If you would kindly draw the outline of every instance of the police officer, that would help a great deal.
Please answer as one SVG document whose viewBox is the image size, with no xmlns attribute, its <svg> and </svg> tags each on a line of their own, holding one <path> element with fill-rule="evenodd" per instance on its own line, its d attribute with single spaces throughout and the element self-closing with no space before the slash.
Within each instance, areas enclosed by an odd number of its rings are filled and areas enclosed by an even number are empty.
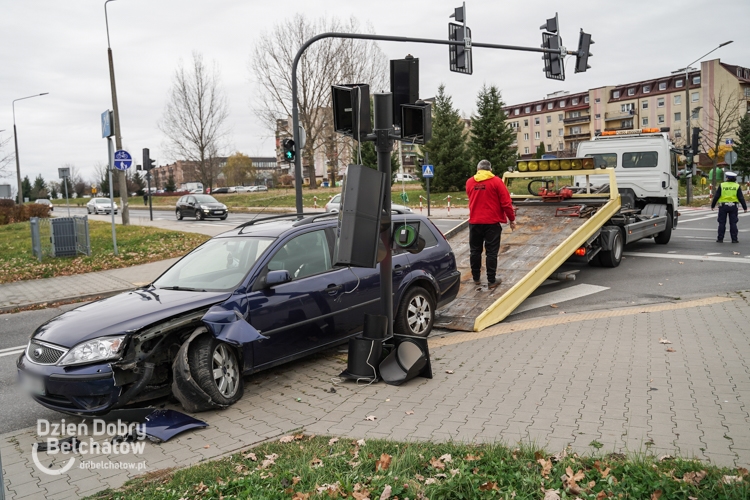
<svg viewBox="0 0 750 500">
<path fill-rule="evenodd" d="M 738 204 L 742 205 L 744 211 L 747 212 L 747 206 L 740 186 L 736 181 L 737 174 L 732 172 L 725 172 L 726 181 L 717 186 L 711 205 L 713 211 L 718 201 L 719 206 L 718 223 L 719 223 L 717 241 L 722 244 L 726 227 L 726 219 L 729 218 L 730 230 L 730 235 L 732 239 L 732 243 L 738 243 L 738 231 L 737 227 L 738 215 Z"/>
</svg>

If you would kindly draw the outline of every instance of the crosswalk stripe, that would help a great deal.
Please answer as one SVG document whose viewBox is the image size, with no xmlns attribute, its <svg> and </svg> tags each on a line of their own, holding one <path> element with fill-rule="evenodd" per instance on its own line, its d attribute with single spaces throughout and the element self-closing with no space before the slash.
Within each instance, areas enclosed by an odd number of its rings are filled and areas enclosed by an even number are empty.
<svg viewBox="0 0 750 500">
<path fill-rule="evenodd" d="M 749 264 L 750 260 L 739 257 L 724 257 L 713 255 L 699 255 L 677 254 L 666 254 L 639 252 L 624 252 L 623 256 L 640 257 L 661 258 L 677 260 L 696 260 L 710 262 L 727 262 Z"/>
</svg>

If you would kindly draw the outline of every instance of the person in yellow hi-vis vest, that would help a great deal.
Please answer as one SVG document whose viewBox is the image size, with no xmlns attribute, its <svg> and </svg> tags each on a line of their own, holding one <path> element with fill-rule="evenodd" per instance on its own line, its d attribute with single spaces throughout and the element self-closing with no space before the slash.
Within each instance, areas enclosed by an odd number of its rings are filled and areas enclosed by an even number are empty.
<svg viewBox="0 0 750 500">
<path fill-rule="evenodd" d="M 742 205 L 744 212 L 747 212 L 747 206 L 740 186 L 736 181 L 737 174 L 732 172 L 725 172 L 726 181 L 720 184 L 717 188 L 711 203 L 711 209 L 714 210 L 718 202 L 719 205 L 717 242 L 722 243 L 725 233 L 727 216 L 729 218 L 730 230 L 730 235 L 733 243 L 738 243 L 738 231 L 737 227 L 738 217 L 738 204 Z"/>
</svg>

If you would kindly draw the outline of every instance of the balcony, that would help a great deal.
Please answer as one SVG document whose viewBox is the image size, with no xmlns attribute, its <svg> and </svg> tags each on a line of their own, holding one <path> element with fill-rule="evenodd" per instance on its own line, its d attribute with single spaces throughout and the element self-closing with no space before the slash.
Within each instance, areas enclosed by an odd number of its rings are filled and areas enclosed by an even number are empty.
<svg viewBox="0 0 750 500">
<path fill-rule="evenodd" d="M 633 128 L 633 123 L 634 122 L 630 121 L 629 122 L 625 122 L 618 127 L 608 127 L 603 130 L 605 131 L 611 131 L 628 130 L 632 130 Z"/>
<path fill-rule="evenodd" d="M 581 132 L 579 133 L 575 133 L 565 134 L 563 139 L 567 141 L 571 140 L 575 140 L 590 139 L 591 135 L 590 132 Z"/>
<path fill-rule="evenodd" d="M 634 113 L 628 112 L 622 113 L 624 112 L 614 112 L 612 113 L 605 113 L 605 122 L 610 121 L 628 119 L 633 119 Z"/>
<path fill-rule="evenodd" d="M 571 124 L 585 122 L 589 122 L 591 117 L 590 115 L 581 115 L 583 116 L 564 118 L 564 121 L 563 119 L 564 124 Z"/>
</svg>

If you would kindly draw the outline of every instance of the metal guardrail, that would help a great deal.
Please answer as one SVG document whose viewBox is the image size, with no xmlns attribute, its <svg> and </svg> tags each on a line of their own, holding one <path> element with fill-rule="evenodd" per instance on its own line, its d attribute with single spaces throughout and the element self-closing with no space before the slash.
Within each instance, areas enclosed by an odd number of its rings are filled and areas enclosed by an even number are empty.
<svg viewBox="0 0 750 500">
<path fill-rule="evenodd" d="M 62 217 L 51 219 L 34 217 L 30 219 L 32 246 L 32 253 L 40 262 L 46 257 L 75 256 L 79 254 L 91 255 L 90 237 L 87 216 L 74 216 L 72 217 Z"/>
</svg>

